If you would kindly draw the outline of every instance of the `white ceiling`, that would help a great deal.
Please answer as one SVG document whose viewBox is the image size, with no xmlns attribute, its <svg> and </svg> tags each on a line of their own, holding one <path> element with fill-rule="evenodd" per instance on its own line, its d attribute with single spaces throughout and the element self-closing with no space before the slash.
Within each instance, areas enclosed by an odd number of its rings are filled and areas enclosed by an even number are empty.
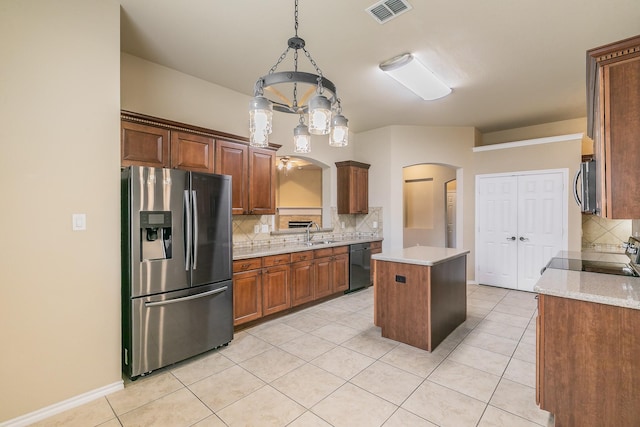
<svg viewBox="0 0 640 427">
<path fill-rule="evenodd" d="M 364 11 L 376 0 L 300 0 L 298 35 L 306 40 L 306 46 L 325 76 L 335 82 L 351 131 L 360 132 L 388 125 L 476 126 L 482 133 L 586 116 L 585 97 L 585 53 L 587 49 L 640 34 L 640 0 L 457 0 L 408 0 L 413 9 L 381 25 Z M 287 40 L 294 35 L 294 0 L 121 0 L 121 47 L 123 51 L 251 96 L 256 79 L 267 73 L 287 46 Z M 452 94 L 437 101 L 422 101 L 379 70 L 378 63 L 404 52 L 412 52 L 454 90 Z M 291 70 L 293 53 L 277 70 Z M 308 60 L 300 58 L 301 71 L 312 71 Z"/>
</svg>

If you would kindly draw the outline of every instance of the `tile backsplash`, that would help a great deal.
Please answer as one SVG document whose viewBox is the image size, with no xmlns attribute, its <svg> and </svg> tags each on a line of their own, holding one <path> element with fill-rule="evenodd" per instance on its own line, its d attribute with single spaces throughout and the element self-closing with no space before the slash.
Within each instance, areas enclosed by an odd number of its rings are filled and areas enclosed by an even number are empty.
<svg viewBox="0 0 640 427">
<path fill-rule="evenodd" d="M 276 224 L 275 215 L 233 215 L 233 245 L 238 248 L 242 247 L 276 245 L 303 241 L 305 237 L 305 229 L 294 229 L 276 230 Z M 369 207 L 369 214 L 345 215 L 338 215 L 336 207 L 331 207 L 332 228 L 322 228 L 322 232 L 313 234 L 315 240 L 326 239 L 346 239 L 358 237 L 382 237 L 382 225 L 383 221 L 382 212 L 382 207 Z M 260 230 L 257 234 L 255 229 Z"/>
<path fill-rule="evenodd" d="M 582 215 L 582 250 L 593 250 L 601 252 L 623 252 L 624 249 L 622 245 L 632 233 L 632 226 L 640 220 L 610 220 L 594 215 Z"/>
</svg>

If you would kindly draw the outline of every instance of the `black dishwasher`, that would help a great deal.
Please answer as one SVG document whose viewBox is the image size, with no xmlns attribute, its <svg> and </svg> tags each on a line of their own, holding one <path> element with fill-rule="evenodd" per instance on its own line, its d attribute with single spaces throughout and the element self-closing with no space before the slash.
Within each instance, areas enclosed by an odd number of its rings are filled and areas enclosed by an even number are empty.
<svg viewBox="0 0 640 427">
<path fill-rule="evenodd" d="M 362 289 L 371 285 L 371 257 L 370 242 L 355 244 L 350 245 L 350 251 L 349 256 L 350 262 L 349 287 L 346 293 Z"/>
</svg>

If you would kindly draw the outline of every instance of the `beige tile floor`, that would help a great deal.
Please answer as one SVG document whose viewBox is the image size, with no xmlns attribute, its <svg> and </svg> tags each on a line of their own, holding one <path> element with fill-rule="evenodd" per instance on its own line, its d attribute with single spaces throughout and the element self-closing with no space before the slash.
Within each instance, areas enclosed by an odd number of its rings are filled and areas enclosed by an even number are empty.
<svg viewBox="0 0 640 427">
<path fill-rule="evenodd" d="M 335 299 L 237 333 L 229 346 L 200 356 L 126 384 L 123 390 L 40 422 L 37 426 L 125 426 L 215 427 L 220 426 L 363 427 L 450 426 L 458 427 L 475 426 L 535 427 L 553 425 L 552 417 L 535 405 L 535 324 L 536 302 L 534 294 L 478 285 L 468 285 L 468 319 L 431 353 L 383 338 L 380 329 L 373 325 L 373 293 L 371 288 Z"/>
</svg>

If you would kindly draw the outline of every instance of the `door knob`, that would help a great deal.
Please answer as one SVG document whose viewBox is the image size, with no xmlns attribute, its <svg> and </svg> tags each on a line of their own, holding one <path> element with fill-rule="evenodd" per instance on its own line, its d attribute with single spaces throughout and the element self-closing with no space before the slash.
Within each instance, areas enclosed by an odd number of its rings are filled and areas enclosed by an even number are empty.
<svg viewBox="0 0 640 427">
<path fill-rule="evenodd" d="M 516 237 L 514 236 L 510 236 L 512 237 L 507 237 L 506 240 L 515 241 L 516 239 Z"/>
<path fill-rule="evenodd" d="M 523 242 L 525 241 L 529 241 L 529 239 L 522 236 L 518 239 Z"/>
</svg>

